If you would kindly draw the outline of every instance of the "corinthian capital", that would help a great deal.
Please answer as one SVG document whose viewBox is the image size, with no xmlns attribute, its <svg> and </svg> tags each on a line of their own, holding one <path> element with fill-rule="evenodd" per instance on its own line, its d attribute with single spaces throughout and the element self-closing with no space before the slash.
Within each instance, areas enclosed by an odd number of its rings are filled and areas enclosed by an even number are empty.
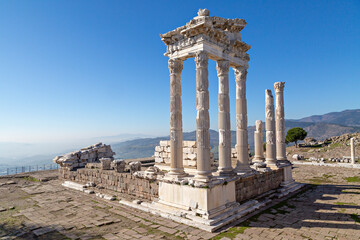
<svg viewBox="0 0 360 240">
<path fill-rule="evenodd" d="M 218 60 L 217 63 L 216 67 L 218 76 L 228 74 L 229 70 L 229 61 L 227 60 Z"/>
<path fill-rule="evenodd" d="M 274 88 L 276 93 L 279 92 L 283 92 L 285 84 L 285 82 L 275 82 L 274 84 Z"/>
<path fill-rule="evenodd" d="M 263 122 L 260 120 L 256 120 L 256 131 L 258 132 L 262 132 L 263 126 Z"/>
<path fill-rule="evenodd" d="M 239 67 L 234 67 L 235 76 L 235 80 L 238 82 L 239 81 L 246 81 L 247 70 L 248 69 L 242 66 L 237 66 Z"/>
<path fill-rule="evenodd" d="M 183 61 L 179 59 L 169 59 L 168 63 L 168 67 L 169 67 L 170 74 L 180 74 L 183 68 Z"/>
<path fill-rule="evenodd" d="M 206 52 L 202 51 L 198 52 L 197 51 L 195 58 L 196 67 L 198 68 L 200 67 L 204 67 L 208 65 L 208 54 Z"/>
</svg>

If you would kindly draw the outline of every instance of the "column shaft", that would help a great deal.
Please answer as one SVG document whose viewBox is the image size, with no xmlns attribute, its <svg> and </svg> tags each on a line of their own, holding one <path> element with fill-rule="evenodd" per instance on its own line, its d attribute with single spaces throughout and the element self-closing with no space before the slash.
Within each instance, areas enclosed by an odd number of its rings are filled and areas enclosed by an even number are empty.
<svg viewBox="0 0 360 240">
<path fill-rule="evenodd" d="M 351 153 L 351 163 L 354 164 L 355 164 L 355 149 L 354 138 L 352 138 L 350 139 Z"/>
<path fill-rule="evenodd" d="M 263 124 L 261 120 L 257 120 L 256 123 L 256 130 L 254 133 L 254 141 L 255 155 L 253 159 L 253 162 L 263 162 L 265 158 L 264 159 L 263 141 Z"/>
<path fill-rule="evenodd" d="M 266 163 L 269 167 L 276 166 L 276 149 L 275 140 L 276 142 L 275 129 L 274 108 L 274 99 L 271 90 L 267 89 L 266 91 L 265 89 L 265 98 L 266 102 L 265 106 L 266 118 Z"/>
<path fill-rule="evenodd" d="M 236 88 L 236 143 L 237 159 L 237 163 L 236 170 L 242 172 L 251 171 L 249 159 L 248 144 L 247 117 L 247 111 L 246 88 L 246 80 L 247 72 L 246 68 L 242 67 L 234 68 L 235 72 Z"/>
<path fill-rule="evenodd" d="M 229 61 L 225 60 L 218 60 L 217 63 L 217 73 L 219 81 L 219 87 L 218 104 L 219 110 L 218 117 L 219 139 L 219 165 L 218 170 L 220 175 L 227 175 L 232 173 L 233 171 L 231 164 L 231 140 L 230 111 L 229 88 Z"/>
<path fill-rule="evenodd" d="M 169 59 L 170 81 L 170 148 L 171 154 L 170 159 L 171 163 L 169 175 L 184 175 L 183 160 L 183 143 L 182 120 L 182 112 L 181 89 L 181 74 L 183 67 L 183 62 L 178 59 Z"/>
<path fill-rule="evenodd" d="M 287 160 L 286 153 L 285 132 L 285 124 L 284 103 L 284 90 L 285 82 L 276 82 L 274 85 L 275 92 L 276 98 L 276 156 L 277 160 Z"/>
<path fill-rule="evenodd" d="M 195 57 L 196 67 L 196 96 L 197 118 L 196 120 L 197 124 L 197 167 L 196 178 L 200 180 L 208 181 L 211 175 L 210 152 L 210 140 L 209 129 L 210 125 L 209 112 L 209 102 L 208 79 L 208 56 L 206 52 L 198 52 Z"/>
</svg>

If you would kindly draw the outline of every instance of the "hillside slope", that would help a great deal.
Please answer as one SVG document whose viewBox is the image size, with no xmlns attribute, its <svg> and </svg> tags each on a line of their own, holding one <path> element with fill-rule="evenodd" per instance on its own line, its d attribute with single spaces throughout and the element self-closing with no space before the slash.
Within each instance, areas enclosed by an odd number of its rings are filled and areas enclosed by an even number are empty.
<svg viewBox="0 0 360 240">
<path fill-rule="evenodd" d="M 323 140 L 335 136 L 339 136 L 348 133 L 360 132 L 360 110 L 344 110 L 346 111 L 313 116 L 296 120 L 285 120 L 285 130 L 287 131 L 294 127 L 303 127 L 308 133 L 308 137 L 312 137 L 318 140 Z M 112 144 L 112 149 L 117 153 L 116 158 L 133 158 L 148 157 L 153 155 L 155 146 L 158 145 L 160 140 L 169 140 L 169 136 L 162 136 L 164 137 L 147 138 L 132 140 L 114 144 Z M 218 144 L 218 132 L 214 130 L 210 130 L 210 144 L 215 158 L 217 158 Z M 249 126 L 248 129 L 249 147 L 252 152 L 254 148 L 254 136 L 255 126 Z M 183 133 L 183 140 L 187 140 L 196 141 L 196 131 Z M 236 140 L 236 132 L 231 130 L 231 138 L 232 146 L 234 147 Z M 264 143 L 265 141 L 265 128 L 264 130 Z M 351 125 L 345 125 L 347 124 L 353 124 Z"/>
<path fill-rule="evenodd" d="M 329 159 L 330 158 L 341 158 L 345 156 L 350 156 L 350 138 L 355 137 L 355 146 L 358 150 L 360 146 L 360 133 L 353 133 L 349 134 L 344 134 L 340 136 L 335 136 L 328 139 L 329 145 L 317 145 L 310 147 L 298 147 L 292 146 L 287 148 L 287 152 L 288 158 L 291 158 L 294 154 L 298 154 L 302 155 L 306 158 L 312 157 Z M 355 156 L 359 156 L 358 152 Z"/>
</svg>

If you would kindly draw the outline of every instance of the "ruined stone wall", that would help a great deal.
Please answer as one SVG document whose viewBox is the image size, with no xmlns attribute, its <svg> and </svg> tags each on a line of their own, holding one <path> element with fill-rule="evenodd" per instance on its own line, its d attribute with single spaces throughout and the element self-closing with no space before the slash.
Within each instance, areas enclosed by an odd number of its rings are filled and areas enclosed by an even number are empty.
<svg viewBox="0 0 360 240">
<path fill-rule="evenodd" d="M 187 167 L 191 167 L 195 168 L 197 165 L 197 148 L 196 141 L 183 141 L 183 166 L 189 168 Z M 171 157 L 170 148 L 170 141 L 160 141 L 159 145 L 155 147 L 155 151 L 154 154 L 156 165 L 170 165 L 170 155 Z M 214 162 L 214 155 L 211 151 L 210 155 L 210 159 L 212 165 Z"/>
<path fill-rule="evenodd" d="M 119 173 L 113 170 L 108 170 L 84 168 L 73 171 L 64 168 L 60 168 L 60 178 L 81 183 L 94 182 L 97 186 L 101 186 L 107 189 L 150 200 L 153 200 L 158 197 L 158 182 L 155 180 L 141 178 L 134 176 L 129 173 Z M 236 181 L 236 198 L 237 202 L 243 202 L 251 199 L 273 189 L 278 188 L 283 180 L 283 169 L 262 173 L 243 178 Z"/>
<path fill-rule="evenodd" d="M 284 178 L 283 169 L 279 169 L 273 171 L 261 173 L 237 180 L 235 185 L 236 189 L 236 202 L 243 202 L 271 190 L 279 187 Z"/>
<path fill-rule="evenodd" d="M 63 168 L 67 168 L 71 170 L 75 168 L 82 167 L 84 167 L 87 163 L 100 162 L 100 159 L 104 158 L 108 158 L 112 159 L 115 154 L 112 150 L 110 145 L 107 145 L 102 143 L 98 143 L 93 145 L 83 148 L 79 151 L 74 151 L 63 156 L 61 155 L 54 158 L 53 161 L 54 162 L 58 164 Z"/>
<path fill-rule="evenodd" d="M 71 171 L 65 168 L 59 169 L 59 174 L 60 178 L 72 181 L 83 183 L 92 182 L 96 184 L 96 186 L 101 186 L 107 189 L 115 191 L 150 200 L 153 200 L 158 197 L 158 183 L 154 180 L 147 179 L 141 178 L 134 176 L 129 173 L 119 173 L 113 170 L 92 169 L 88 168 L 77 169 L 77 171 Z"/>
</svg>

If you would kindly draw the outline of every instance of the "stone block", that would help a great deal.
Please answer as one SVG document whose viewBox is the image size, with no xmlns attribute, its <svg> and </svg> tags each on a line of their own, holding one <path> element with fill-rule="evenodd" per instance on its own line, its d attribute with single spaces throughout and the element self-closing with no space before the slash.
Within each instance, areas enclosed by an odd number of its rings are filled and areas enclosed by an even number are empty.
<svg viewBox="0 0 360 240">
<path fill-rule="evenodd" d="M 101 164 L 102 170 L 109 170 L 111 169 L 111 165 L 112 159 L 108 158 L 101 158 L 100 161 L 102 165 Z"/>
<path fill-rule="evenodd" d="M 160 141 L 160 146 L 165 147 L 170 146 L 170 141 Z"/>
</svg>

